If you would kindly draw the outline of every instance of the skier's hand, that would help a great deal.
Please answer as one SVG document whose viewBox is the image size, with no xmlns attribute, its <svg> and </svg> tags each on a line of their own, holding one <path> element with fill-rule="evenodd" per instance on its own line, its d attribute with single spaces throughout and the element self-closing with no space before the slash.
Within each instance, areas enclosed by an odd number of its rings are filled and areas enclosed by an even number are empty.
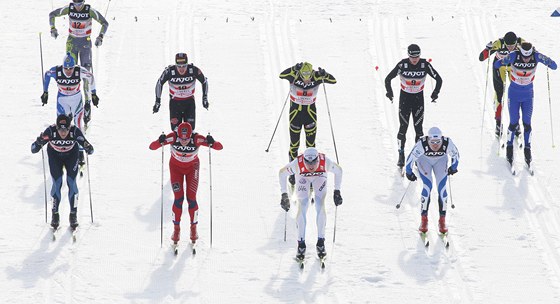
<svg viewBox="0 0 560 304">
<path fill-rule="evenodd" d="M 158 141 L 163 147 L 163 143 L 164 144 L 166 140 L 166 136 L 165 134 L 161 134 L 158 139 Z"/>
<path fill-rule="evenodd" d="M 45 106 L 43 105 L 47 104 L 48 100 L 48 92 L 43 92 L 43 93 L 40 98 L 41 98 L 42 105 Z"/>
<path fill-rule="evenodd" d="M 326 75 L 326 71 L 320 67 L 318 69 L 318 75 L 322 77 L 325 77 Z"/>
<path fill-rule="evenodd" d="M 102 45 L 103 41 L 103 34 L 101 34 L 96 38 L 95 42 L 95 46 L 98 47 Z"/>
<path fill-rule="evenodd" d="M 209 104 L 208 99 L 206 95 L 204 95 L 203 98 L 202 103 L 204 108 L 208 110 Z"/>
<path fill-rule="evenodd" d="M 458 170 L 450 166 L 448 169 L 448 175 L 452 175 L 458 172 Z"/>
<path fill-rule="evenodd" d="M 393 98 L 394 98 L 393 92 L 388 92 L 387 91 L 386 96 L 391 102 L 393 102 Z"/>
<path fill-rule="evenodd" d="M 298 63 L 292 68 L 296 71 L 298 71 L 302 68 L 303 64 L 304 63 Z"/>
<path fill-rule="evenodd" d="M 538 56 L 542 61 L 543 64 L 547 66 L 549 66 L 551 62 L 551 59 L 548 57 L 544 55 L 539 53 Z"/>
<path fill-rule="evenodd" d="M 406 173 L 406 176 L 408 180 L 412 181 L 416 181 L 417 179 L 416 175 L 412 172 L 410 173 Z"/>
<path fill-rule="evenodd" d="M 335 206 L 338 206 L 342 204 L 343 200 L 340 193 L 340 190 L 334 190 L 333 198 Z"/>
<path fill-rule="evenodd" d="M 52 37 L 56 39 L 58 37 L 58 33 L 56 28 L 53 26 L 50 31 Z"/>
<path fill-rule="evenodd" d="M 161 103 L 161 98 L 156 98 L 155 105 L 154 103 L 153 109 L 153 113 L 157 113 L 159 110 Z"/>
<path fill-rule="evenodd" d="M 215 142 L 214 138 L 209 134 L 206 137 L 206 141 L 211 148 L 212 146 Z"/>
<path fill-rule="evenodd" d="M 436 100 L 438 97 L 438 92 L 434 91 L 431 95 L 432 102 L 436 102 Z"/>
<path fill-rule="evenodd" d="M 93 154 L 94 150 L 93 146 L 90 143 L 86 141 L 84 143 L 84 149 L 88 155 L 89 155 Z"/>
<path fill-rule="evenodd" d="M 290 202 L 287 193 L 282 193 L 281 204 L 280 204 L 282 208 L 283 209 L 287 212 L 289 211 L 290 207 Z"/>
<path fill-rule="evenodd" d="M 36 139 L 35 143 L 40 146 L 42 147 L 43 145 L 47 143 L 48 139 L 49 139 L 48 136 L 47 136 L 42 133 L 36 138 Z"/>
<path fill-rule="evenodd" d="M 492 49 L 493 45 L 493 41 L 490 41 L 486 46 L 485 48 L 488 50 Z"/>
<path fill-rule="evenodd" d="M 94 106 L 98 107 L 99 99 L 99 98 L 96 93 L 97 92 L 92 92 L 92 102 Z"/>
</svg>

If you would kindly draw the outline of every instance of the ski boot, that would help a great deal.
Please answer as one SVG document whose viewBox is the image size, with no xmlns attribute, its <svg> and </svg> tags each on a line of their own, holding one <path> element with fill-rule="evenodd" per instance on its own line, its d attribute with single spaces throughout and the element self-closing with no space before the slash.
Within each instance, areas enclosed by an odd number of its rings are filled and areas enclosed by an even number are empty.
<svg viewBox="0 0 560 304">
<path fill-rule="evenodd" d="M 496 119 L 496 122 L 495 135 L 497 139 L 500 139 L 502 134 L 502 129 L 501 120 Z"/>
<path fill-rule="evenodd" d="M 399 149 L 399 155 L 397 165 L 398 167 L 402 168 L 404 167 L 405 159 L 404 151 L 403 149 Z"/>
<path fill-rule="evenodd" d="M 288 179 L 289 183 L 293 186 L 295 185 L 295 175 L 290 175 Z"/>
<path fill-rule="evenodd" d="M 322 259 L 327 255 L 326 252 L 324 243 L 325 239 L 323 238 L 318 238 L 317 245 L 316 243 L 316 248 L 319 259 Z"/>
<path fill-rule="evenodd" d="M 197 229 L 197 224 L 191 224 L 190 229 L 190 239 L 193 244 L 195 243 L 198 238 Z"/>
<path fill-rule="evenodd" d="M 69 218 L 70 226 L 72 229 L 76 229 L 77 228 L 79 224 L 77 220 L 77 212 L 72 212 L 69 214 Z"/>
<path fill-rule="evenodd" d="M 512 165 L 513 163 L 513 145 L 507 145 L 506 150 L 506 158 L 509 164 Z"/>
<path fill-rule="evenodd" d="M 300 261 L 304 260 L 305 256 L 306 249 L 306 245 L 304 240 L 300 241 L 298 241 L 298 246 L 297 250 L 296 259 L 300 260 Z"/>
<path fill-rule="evenodd" d="M 448 231 L 448 229 L 445 222 L 445 215 L 440 215 L 439 222 L 439 232 L 442 234 L 446 234 Z"/>
<path fill-rule="evenodd" d="M 428 229 L 428 219 L 427 215 L 422 215 L 421 218 L 421 224 L 419 228 L 419 231 L 422 233 L 427 233 Z"/>
<path fill-rule="evenodd" d="M 531 160 L 532 162 L 531 148 L 529 148 L 525 147 L 524 149 L 525 161 L 528 167 L 529 165 L 530 167 Z"/>
<path fill-rule="evenodd" d="M 60 223 L 60 217 L 58 212 L 56 212 L 52 211 L 51 227 L 55 230 L 57 229 Z"/>
<path fill-rule="evenodd" d="M 175 243 L 173 244 L 177 244 L 180 239 L 180 225 L 178 224 L 174 224 L 174 231 L 171 237 L 171 240 Z"/>
</svg>

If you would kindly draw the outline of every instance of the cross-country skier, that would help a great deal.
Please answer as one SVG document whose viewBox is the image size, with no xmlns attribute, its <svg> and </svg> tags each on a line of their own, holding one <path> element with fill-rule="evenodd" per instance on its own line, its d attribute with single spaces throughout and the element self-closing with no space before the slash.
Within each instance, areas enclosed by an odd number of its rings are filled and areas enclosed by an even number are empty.
<svg viewBox="0 0 560 304">
<path fill-rule="evenodd" d="M 428 209 L 431 201 L 430 196 L 431 190 L 434 184 L 432 178 L 432 172 L 435 176 L 435 184 L 438 190 L 439 220 L 439 232 L 443 234 L 448 232 L 445 220 L 446 216 L 448 192 L 447 189 L 447 176 L 452 175 L 458 172 L 459 157 L 459 153 L 457 148 L 449 137 L 443 136 L 441 131 L 438 127 L 433 127 L 428 130 L 428 135 L 421 138 L 415 145 L 413 149 L 407 158 L 406 165 L 406 177 L 411 181 L 415 181 L 417 178 L 412 169 L 415 162 L 423 184 L 423 189 L 421 193 L 421 224 L 418 231 L 425 233 L 428 231 Z M 448 168 L 448 157 L 451 157 L 451 164 Z"/>
<path fill-rule="evenodd" d="M 56 9 L 49 14 L 49 21 L 51 29 L 51 36 L 56 39 L 58 36 L 58 32 L 55 26 L 55 18 L 68 14 L 69 24 L 69 34 L 66 45 L 66 52 L 69 52 L 77 63 L 78 59 L 81 66 L 85 67 L 88 71 L 92 72 L 92 57 L 91 48 L 92 18 L 101 24 L 101 30 L 95 41 L 95 46 L 98 47 L 102 45 L 104 36 L 109 25 L 106 19 L 96 10 L 88 4 L 85 4 L 85 0 L 73 0 L 69 4 L 63 7 Z M 91 120 L 91 109 L 90 100 L 87 95 L 84 110 L 84 119 L 86 124 Z M 94 105 L 97 106 L 97 102 L 93 100 Z"/>
<path fill-rule="evenodd" d="M 515 50 L 503 58 L 494 63 L 494 68 L 499 68 L 506 65 L 511 65 L 510 79 L 511 83 L 508 90 L 510 123 L 507 134 L 506 158 L 511 165 L 513 161 L 513 141 L 514 133 L 517 128 L 521 109 L 524 134 L 524 150 L 525 162 L 529 167 L 532 160 L 531 149 L 531 130 L 532 132 L 531 120 L 533 109 L 533 99 L 534 95 L 533 86 L 537 65 L 539 62 L 553 70 L 557 70 L 557 64 L 551 59 L 543 54 L 536 51 L 531 43 L 527 42 L 522 42 L 519 50 Z"/>
<path fill-rule="evenodd" d="M 427 75 L 429 75 L 436 80 L 436 85 L 431 95 L 432 103 L 437 99 L 442 85 L 442 78 L 425 58 L 420 58 L 421 53 L 419 45 L 411 44 L 407 48 L 408 58 L 402 59 L 389 74 L 385 77 L 386 97 L 392 101 L 394 96 L 390 81 L 398 75 L 400 78 L 399 116 L 400 126 L 397 136 L 398 150 L 399 155 L 397 165 L 398 167 L 402 168 L 405 162 L 404 151 L 406 137 L 410 116 L 412 115 L 416 135 L 415 142 L 423 135 L 424 101 L 424 96 L 423 92 Z"/>
<path fill-rule="evenodd" d="M 31 146 L 31 153 L 37 153 L 44 145 L 48 143 L 47 152 L 49 163 L 50 172 L 52 179 L 51 195 L 53 203 L 51 225 L 54 229 L 58 228 L 60 220 L 59 213 L 59 206 L 61 199 L 61 192 L 63 173 L 63 167 L 66 172 L 66 180 L 68 188 L 68 195 L 70 206 L 70 214 L 69 216 L 70 226 L 75 229 L 78 225 L 77 216 L 77 211 L 78 187 L 76 181 L 78 171 L 79 145 L 90 155 L 94 152 L 93 146 L 89 143 L 80 129 L 70 123 L 72 118 L 65 114 L 59 114 L 56 120 L 56 124 L 50 126 L 38 136 L 36 140 Z"/>
<path fill-rule="evenodd" d="M 326 216 L 325 205 L 325 200 L 327 192 L 327 172 L 331 172 L 335 175 L 333 200 L 336 206 L 341 205 L 343 201 L 340 191 L 342 176 L 342 168 L 323 154 L 318 152 L 315 147 L 309 147 L 300 155 L 280 170 L 279 175 L 280 189 L 282 193 L 281 202 L 281 207 L 287 212 L 290 207 L 290 203 L 287 192 L 287 182 L 286 180 L 289 175 L 295 175 L 297 184 L 296 193 L 298 204 L 297 222 L 298 232 L 298 241 L 297 258 L 303 260 L 306 251 L 305 234 L 307 221 L 306 216 L 307 210 L 310 202 L 311 186 L 315 195 L 315 206 L 317 213 L 316 219 L 318 234 L 318 240 L 316 246 L 318 257 L 322 258 L 326 256 L 326 252 L 324 243 L 325 239 Z"/>
<path fill-rule="evenodd" d="M 156 100 L 153 109 L 153 113 L 158 113 L 161 103 L 162 88 L 165 83 L 169 81 L 169 91 L 170 99 L 169 104 L 171 129 L 175 130 L 178 125 L 183 122 L 188 122 L 195 130 L 196 110 L 194 97 L 196 81 L 197 79 L 202 85 L 202 104 L 204 108 L 208 110 L 209 106 L 208 97 L 208 83 L 207 79 L 199 68 L 188 62 L 188 58 L 186 53 L 177 53 L 175 57 L 175 65 L 169 65 L 163 72 L 157 82 L 155 90 Z"/>
<path fill-rule="evenodd" d="M 44 76 L 43 91 L 41 99 L 43 105 L 47 104 L 48 100 L 48 89 L 51 77 L 53 78 L 58 86 L 57 103 L 57 115 L 64 114 L 71 115 L 74 119 L 74 124 L 84 133 L 84 127 L 82 123 L 83 114 L 84 110 L 81 87 L 82 82 L 89 84 L 83 86 L 88 88 L 83 92 L 87 97 L 91 94 L 94 105 L 98 106 L 99 99 L 96 93 L 96 89 L 94 77 L 88 70 L 81 66 L 75 64 L 75 60 L 68 52 L 64 59 L 63 65 L 55 66 L 46 72 Z M 80 165 L 83 166 L 85 164 L 83 151 L 80 152 Z"/>
<path fill-rule="evenodd" d="M 198 218 L 198 206 L 196 196 L 198 185 L 200 161 L 197 155 L 199 146 L 206 146 L 216 150 L 222 150 L 224 146 L 210 135 L 204 136 L 193 132 L 191 125 L 187 122 L 183 122 L 177 128 L 176 132 L 172 132 L 166 135 L 162 134 L 158 139 L 152 142 L 149 146 L 150 150 L 155 150 L 166 145 L 171 145 L 171 157 L 169 162 L 170 174 L 170 179 L 174 196 L 174 200 L 172 208 L 174 216 L 174 231 L 171 238 L 176 245 L 180 238 L 180 225 L 185 189 L 186 191 L 190 221 L 190 238 L 193 244 L 195 243 L 198 238 L 197 230 Z M 186 181 L 186 188 L 184 188 L 184 181 Z"/>
<path fill-rule="evenodd" d="M 337 80 L 323 69 L 319 67 L 318 71 L 315 71 L 310 63 L 306 62 L 302 62 L 283 71 L 279 76 L 282 79 L 287 79 L 290 83 L 290 91 L 289 96 L 290 100 L 289 119 L 290 142 L 289 157 L 290 162 L 297 157 L 300 143 L 300 135 L 302 127 L 305 129 L 306 147 L 315 147 L 315 140 L 317 132 L 317 120 L 316 99 L 320 84 L 325 83 L 334 84 Z M 294 186 L 295 178 L 292 174 L 289 178 L 290 183 Z"/>
<path fill-rule="evenodd" d="M 490 41 L 486 46 L 484 50 L 482 50 L 479 57 L 480 62 L 485 60 L 495 53 L 495 56 L 493 62 L 494 63 L 498 60 L 502 59 L 511 52 L 517 49 L 520 44 L 525 41 L 521 37 L 517 37 L 516 33 L 509 31 L 503 37 L 494 41 Z M 501 115 L 502 111 L 502 104 L 506 78 L 507 66 L 500 66 L 502 67 L 492 69 L 493 85 L 495 92 L 495 114 L 496 128 L 495 133 L 496 137 L 500 138 L 502 133 Z M 515 131 L 517 136 L 519 135 L 519 129 Z"/>
</svg>

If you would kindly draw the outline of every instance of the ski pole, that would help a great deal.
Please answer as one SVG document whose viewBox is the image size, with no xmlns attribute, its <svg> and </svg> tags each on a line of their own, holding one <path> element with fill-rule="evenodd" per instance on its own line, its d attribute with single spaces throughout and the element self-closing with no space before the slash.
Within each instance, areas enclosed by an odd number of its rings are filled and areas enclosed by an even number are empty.
<svg viewBox="0 0 560 304">
<path fill-rule="evenodd" d="M 44 67 L 43 60 L 42 43 L 42 32 L 39 32 L 39 36 L 40 50 L 41 68 L 41 85 L 44 86 Z M 46 104 L 42 104 L 43 107 Z"/>
<path fill-rule="evenodd" d="M 88 185 L 89 197 L 90 209 L 91 221 L 93 224 L 94 218 L 93 218 L 92 199 L 91 188 L 90 175 L 90 171 L 88 155 L 86 152 L 85 156 L 86 158 L 87 171 Z"/>
<path fill-rule="evenodd" d="M 288 95 L 287 95 L 284 103 L 280 114 L 276 125 L 275 127 L 269 143 L 267 148 L 265 151 L 265 152 L 269 152 L 269 149 L 275 134 L 281 118 L 282 116 L 286 105 L 289 97 L 290 96 L 290 92 L 288 92 Z"/>
<path fill-rule="evenodd" d="M 46 179 L 45 160 L 44 151 L 41 147 L 42 157 L 43 174 L 44 180 L 44 196 L 45 214 L 45 222 L 48 223 L 47 216 L 47 194 Z"/>
<path fill-rule="evenodd" d="M 332 122 L 328 100 L 327 94 L 324 82 L 323 81 L 323 86 L 327 108 L 327 112 L 329 117 L 330 128 L 334 146 L 335 154 L 337 162 L 337 164 L 339 164 L 339 160 L 337 150 L 336 144 Z"/>
<path fill-rule="evenodd" d="M 211 153 L 212 145 L 210 145 L 208 150 L 209 152 L 209 182 L 210 202 L 210 246 L 212 249 L 213 231 L 213 225 L 212 218 L 213 220 L 212 209 L 213 211 L 212 202 L 212 174 L 211 157 Z M 210 132 L 207 134 L 210 135 Z"/>
<path fill-rule="evenodd" d="M 285 212 L 284 230 L 284 242 L 286 242 L 287 228 L 287 213 L 289 212 Z"/>
<path fill-rule="evenodd" d="M 486 76 L 485 87 L 484 91 L 483 108 L 482 118 L 481 127 L 481 137 L 482 139 L 483 132 L 484 120 L 486 104 L 486 100 L 488 83 L 488 78 L 490 62 L 490 58 L 487 58 L 488 64 L 487 62 Z"/>
<path fill-rule="evenodd" d="M 106 10 L 104 15 L 106 19 L 107 17 L 108 19 L 108 15 L 107 15 L 109 7 L 111 0 L 109 0 L 107 4 Z"/>
<path fill-rule="evenodd" d="M 408 186 L 407 187 L 398 204 L 395 205 L 396 209 L 399 209 L 403 200 L 407 193 L 412 183 L 413 182 L 409 182 Z"/>
<path fill-rule="evenodd" d="M 162 148 L 161 159 L 161 194 L 160 213 L 160 248 L 162 248 L 163 240 L 163 180 L 164 172 L 163 174 L 164 168 L 164 147 L 162 144 L 161 150 Z M 164 134 L 163 131 L 162 134 Z"/>
<path fill-rule="evenodd" d="M 448 179 L 449 183 L 449 197 L 451 202 L 451 206 L 454 210 L 455 206 L 452 199 L 451 183 L 451 177 L 450 175 Z"/>
<path fill-rule="evenodd" d="M 551 102 L 550 82 L 549 77 L 549 69 L 547 66 L 547 80 L 548 88 L 549 106 L 550 119 L 551 127 L 551 132 L 552 148 L 555 148 L 554 138 L 553 131 L 553 126 Z"/>
</svg>

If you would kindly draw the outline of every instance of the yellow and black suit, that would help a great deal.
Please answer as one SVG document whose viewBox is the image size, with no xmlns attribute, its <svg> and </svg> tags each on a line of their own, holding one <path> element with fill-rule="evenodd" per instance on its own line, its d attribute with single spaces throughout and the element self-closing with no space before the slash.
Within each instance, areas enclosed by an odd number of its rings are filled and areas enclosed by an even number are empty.
<svg viewBox="0 0 560 304">
<path fill-rule="evenodd" d="M 319 68 L 319 71 L 312 70 L 311 64 L 305 63 L 301 68 L 301 64 L 288 68 L 278 76 L 282 79 L 287 79 L 290 83 L 290 107 L 289 111 L 290 133 L 290 139 L 289 160 L 291 161 L 297 157 L 300 140 L 300 134 L 303 126 L 306 136 L 306 147 L 315 147 L 315 142 L 317 127 L 317 115 L 315 103 L 320 84 L 325 83 L 335 84 L 336 80 L 332 75 Z M 311 75 L 306 81 L 301 72 L 308 67 Z"/>
</svg>

